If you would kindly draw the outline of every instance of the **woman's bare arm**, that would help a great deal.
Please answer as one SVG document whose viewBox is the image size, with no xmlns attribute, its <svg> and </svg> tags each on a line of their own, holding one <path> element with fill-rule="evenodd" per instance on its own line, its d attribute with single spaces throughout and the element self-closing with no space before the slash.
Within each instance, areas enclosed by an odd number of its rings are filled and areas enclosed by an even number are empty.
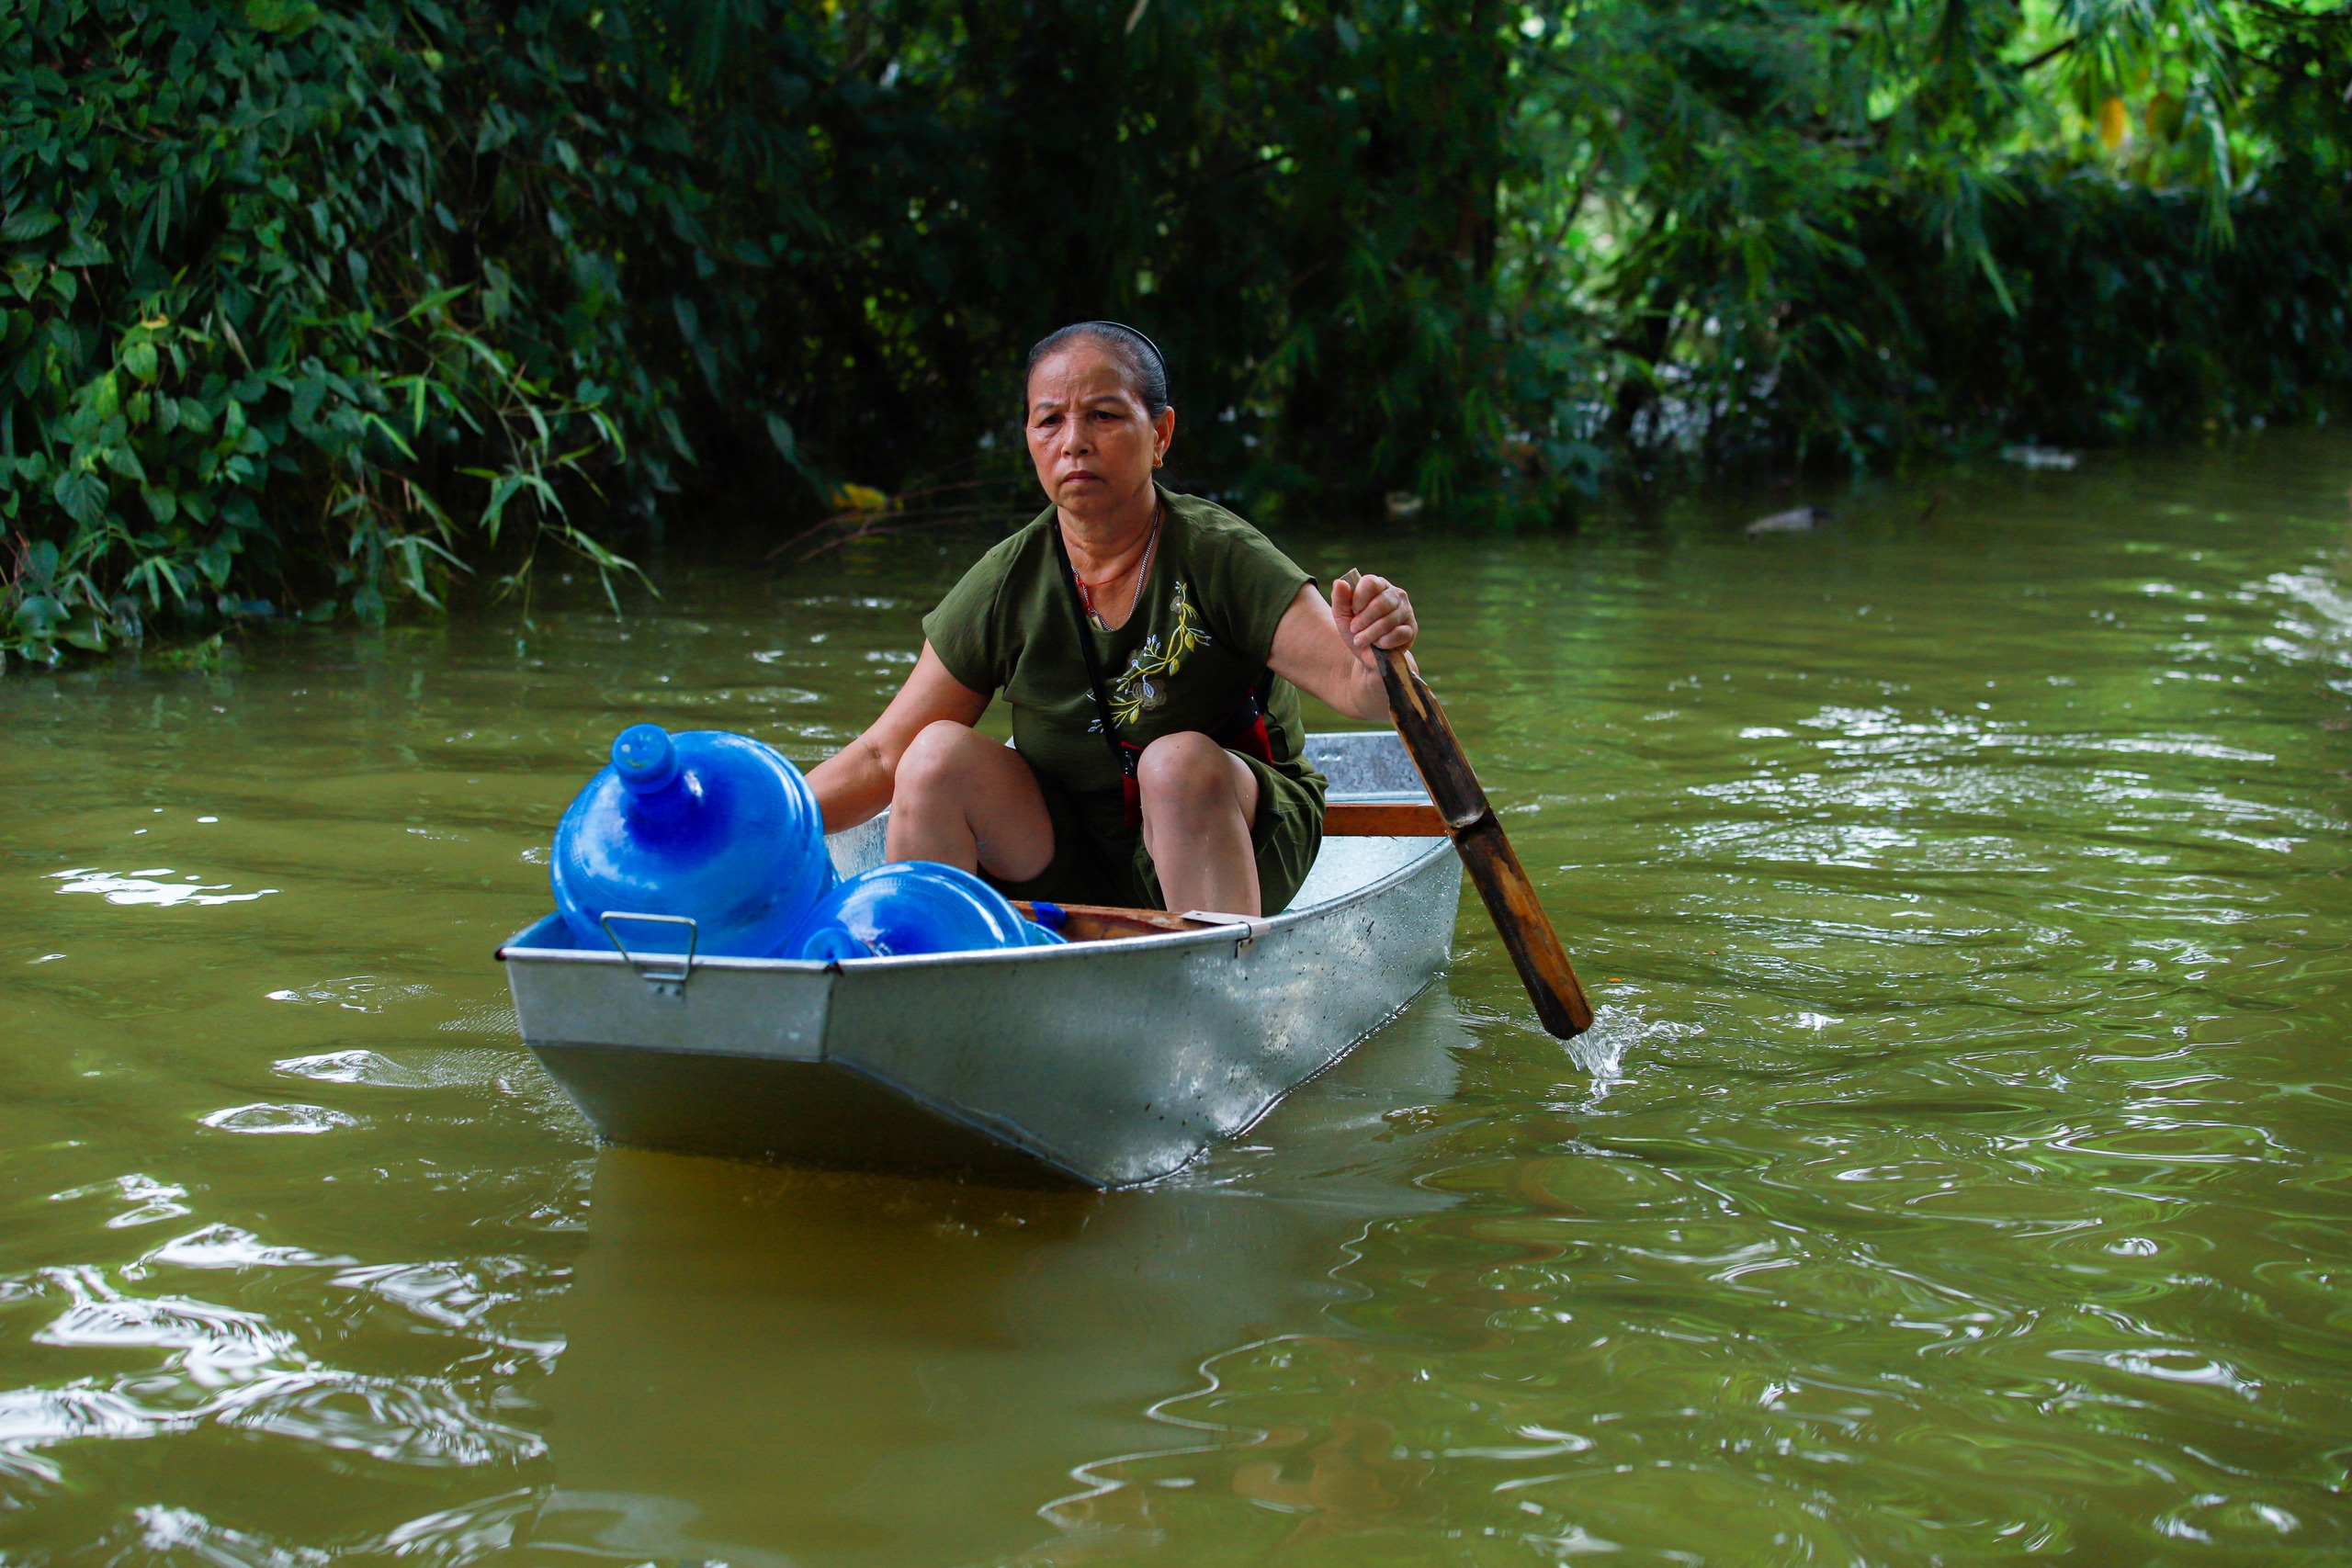
<svg viewBox="0 0 2352 1568">
<path fill-rule="evenodd" d="M 1373 649 L 1405 649 L 1416 639 L 1417 619 L 1406 592 L 1384 579 L 1367 574 L 1351 585 L 1343 581 L 1333 584 L 1333 601 L 1329 604 L 1312 583 L 1303 585 L 1278 625 L 1269 664 L 1275 673 L 1348 716 L 1367 721 L 1388 719 L 1390 709 Z"/>
<path fill-rule="evenodd" d="M 898 763 L 913 739 L 928 725 L 944 719 L 968 726 L 976 723 L 990 703 L 990 696 L 972 691 L 955 679 L 926 640 L 914 669 L 886 709 L 861 736 L 808 773 L 828 832 L 838 832 L 871 819 L 889 804 Z"/>
</svg>

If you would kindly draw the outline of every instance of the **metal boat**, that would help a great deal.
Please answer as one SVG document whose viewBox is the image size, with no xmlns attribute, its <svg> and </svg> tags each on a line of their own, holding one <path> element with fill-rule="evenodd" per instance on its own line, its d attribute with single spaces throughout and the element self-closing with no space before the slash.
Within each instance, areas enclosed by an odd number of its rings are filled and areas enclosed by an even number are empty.
<svg viewBox="0 0 2352 1568">
<path fill-rule="evenodd" d="M 560 915 L 546 916 L 502 946 L 523 1038 L 602 1138 L 613 1143 L 766 1160 L 1038 1177 L 1110 1189 L 1151 1181 L 1179 1170 L 1215 1141 L 1235 1135 L 1402 1010 L 1447 964 L 1462 867 L 1444 836 L 1409 835 L 1326 836 L 1317 862 L 1288 909 L 1260 919 L 1194 911 L 1145 935 L 1110 934 L 1053 947 L 816 963 L 576 947 Z M 1311 737 L 1307 755 L 1330 781 L 1332 807 L 1379 826 L 1382 807 L 1426 807 L 1427 792 L 1395 732 L 1378 731 Z M 844 875 L 881 862 L 884 823 L 878 818 L 827 840 Z"/>
</svg>

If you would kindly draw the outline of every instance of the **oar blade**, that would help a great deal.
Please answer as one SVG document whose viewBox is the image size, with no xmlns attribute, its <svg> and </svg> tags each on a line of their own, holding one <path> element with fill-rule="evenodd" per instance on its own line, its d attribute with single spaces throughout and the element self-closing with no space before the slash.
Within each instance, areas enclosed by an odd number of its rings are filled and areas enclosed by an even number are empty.
<svg viewBox="0 0 2352 1568">
<path fill-rule="evenodd" d="M 1544 1027 L 1556 1038 L 1570 1039 L 1591 1026 L 1592 1010 L 1566 953 L 1436 697 L 1398 651 L 1374 650 L 1396 728 L 1508 952 Z"/>
<path fill-rule="evenodd" d="M 1592 1009 L 1519 860 L 1492 814 L 1453 835 L 1453 842 L 1546 1032 L 1559 1039 L 1573 1038 L 1592 1025 Z"/>
</svg>

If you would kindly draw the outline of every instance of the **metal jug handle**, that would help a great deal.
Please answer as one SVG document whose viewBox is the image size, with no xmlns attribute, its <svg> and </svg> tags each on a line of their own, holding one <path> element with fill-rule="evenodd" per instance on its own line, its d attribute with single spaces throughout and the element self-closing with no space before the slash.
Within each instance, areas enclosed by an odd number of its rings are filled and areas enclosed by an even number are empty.
<svg viewBox="0 0 2352 1568">
<path fill-rule="evenodd" d="M 690 976 L 698 936 L 698 923 L 690 917 L 612 910 L 602 915 L 598 922 L 616 949 L 658 995 L 679 997 Z M 676 962 L 674 968 L 664 966 L 671 956 L 666 954 L 641 956 L 631 953 L 610 925 L 614 919 L 685 926 L 688 933 L 688 946 L 684 957 Z"/>
</svg>

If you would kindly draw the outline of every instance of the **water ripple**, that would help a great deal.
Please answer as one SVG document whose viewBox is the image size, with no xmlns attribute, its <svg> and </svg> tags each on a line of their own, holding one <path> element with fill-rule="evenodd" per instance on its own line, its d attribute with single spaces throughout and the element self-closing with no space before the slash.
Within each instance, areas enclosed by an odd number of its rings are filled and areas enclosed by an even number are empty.
<svg viewBox="0 0 2352 1568">
<path fill-rule="evenodd" d="M 311 1134 L 368 1124 L 362 1118 L 333 1109 L 312 1105 L 262 1102 L 212 1111 L 199 1118 L 200 1124 L 213 1130 L 249 1134 Z"/>
</svg>

